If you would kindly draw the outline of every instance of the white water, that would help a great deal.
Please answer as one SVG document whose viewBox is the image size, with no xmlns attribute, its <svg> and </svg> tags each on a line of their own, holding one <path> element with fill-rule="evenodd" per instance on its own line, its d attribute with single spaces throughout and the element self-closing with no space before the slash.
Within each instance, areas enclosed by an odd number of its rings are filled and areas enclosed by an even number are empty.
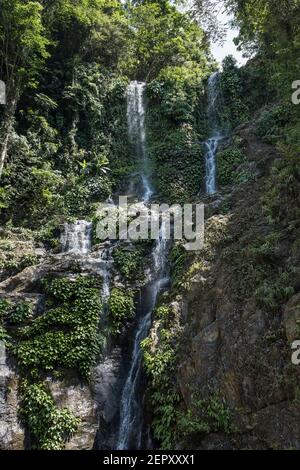
<svg viewBox="0 0 300 470">
<path fill-rule="evenodd" d="M 141 196 L 143 201 L 147 204 L 153 194 L 152 186 L 150 180 L 150 173 L 149 162 L 147 157 L 146 146 L 145 112 L 145 100 L 144 95 L 146 83 L 134 81 L 129 84 L 127 94 L 127 118 L 129 138 L 134 145 L 137 158 L 138 157 L 141 168 L 142 192 Z"/>
<path fill-rule="evenodd" d="M 220 142 L 223 138 L 218 121 L 218 115 L 220 99 L 219 77 L 219 73 L 216 72 L 210 76 L 208 82 L 208 116 L 210 128 L 212 135 L 205 143 L 206 150 L 205 159 L 205 166 L 206 174 L 205 178 L 206 194 L 214 194 L 216 191 L 216 179 L 217 171 L 216 156 Z"/>
<path fill-rule="evenodd" d="M 120 416 L 120 424 L 117 445 L 117 450 L 127 450 L 131 448 L 140 449 L 142 443 L 143 421 L 142 398 L 139 393 L 139 381 L 141 377 L 143 356 L 140 344 L 147 336 L 151 323 L 152 312 L 155 307 L 158 295 L 168 282 L 168 278 L 165 272 L 166 251 L 167 249 L 166 242 L 163 238 L 161 229 L 160 237 L 152 253 L 155 269 L 152 276 L 152 281 L 147 290 L 147 299 L 142 299 L 146 304 L 143 314 L 139 320 L 135 336 L 130 369 L 126 380 L 121 399 Z"/>
<path fill-rule="evenodd" d="M 109 242 L 97 255 L 90 254 L 92 246 L 92 223 L 82 220 L 80 220 L 72 224 L 65 223 L 63 226 L 63 230 L 61 236 L 61 241 L 62 253 L 67 254 L 74 254 L 79 257 L 83 257 L 82 264 L 85 270 L 99 274 L 102 278 L 101 298 L 104 305 L 104 311 L 110 294 L 110 289 L 111 271 L 113 262 L 112 253 L 112 248 Z"/>
<path fill-rule="evenodd" d="M 79 220 L 73 224 L 64 223 L 64 230 L 61 235 L 61 244 L 63 253 L 72 253 L 80 255 L 84 255 L 88 253 L 91 249 L 91 245 L 92 223 L 83 220 Z"/>
<path fill-rule="evenodd" d="M 130 366 L 121 397 L 120 412 L 120 422 L 116 450 L 140 449 L 142 444 L 143 422 L 143 415 L 141 390 L 139 386 L 142 372 L 142 363 L 143 359 L 140 345 L 142 340 L 146 338 L 151 324 L 151 316 L 156 303 L 157 298 L 167 279 L 165 276 L 165 264 L 167 248 L 166 241 L 163 236 L 163 228 L 161 228 L 159 238 L 152 253 L 154 270 L 153 271 L 150 284 L 148 285 L 142 298 L 143 306 L 136 330 L 134 340 Z M 137 157 L 141 159 L 142 167 L 141 179 L 142 183 L 141 193 L 142 201 L 146 204 L 150 201 L 153 191 L 150 181 L 150 174 L 146 148 L 145 113 L 145 106 L 144 97 L 145 83 L 132 82 L 128 88 L 128 101 L 127 110 L 128 130 L 131 141 L 135 144 L 136 152 Z"/>
<path fill-rule="evenodd" d="M 102 277 L 102 301 L 105 307 L 110 295 L 110 291 L 111 273 L 113 262 L 112 252 L 113 248 L 109 243 L 108 246 L 103 249 L 100 256 L 99 273 Z"/>
<path fill-rule="evenodd" d="M 117 450 L 139 449 L 143 446 L 142 439 L 144 426 L 143 419 L 143 393 L 140 388 L 143 368 L 143 357 L 140 345 L 142 340 L 146 338 L 151 324 L 151 317 L 158 295 L 168 281 L 165 273 L 167 245 L 163 235 L 163 228 L 161 228 L 159 238 L 156 242 L 152 255 L 153 259 L 153 268 L 150 283 L 146 286 L 144 294 L 141 299 L 142 307 L 139 315 L 135 332 L 128 371 L 120 400 L 120 420 L 116 445 Z M 61 237 L 62 252 L 66 254 L 75 254 L 82 257 L 84 269 L 100 274 L 103 280 L 101 295 L 104 306 L 104 323 L 107 302 L 110 295 L 111 274 L 113 261 L 112 252 L 115 245 L 107 243 L 96 256 L 91 252 L 92 240 L 92 224 L 82 219 L 72 224 L 64 224 L 63 231 Z M 140 187 L 139 196 L 143 205 L 148 206 L 154 193 L 151 183 L 151 173 L 147 155 L 146 147 L 144 83 L 133 82 L 128 86 L 127 110 L 128 132 L 140 164 Z"/>
</svg>

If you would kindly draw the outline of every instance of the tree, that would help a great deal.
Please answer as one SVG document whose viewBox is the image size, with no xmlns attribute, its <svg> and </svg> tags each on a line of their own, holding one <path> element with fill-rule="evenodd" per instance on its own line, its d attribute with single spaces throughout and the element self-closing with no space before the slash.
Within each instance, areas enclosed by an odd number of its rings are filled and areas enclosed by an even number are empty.
<svg viewBox="0 0 300 470">
<path fill-rule="evenodd" d="M 247 52 L 251 55 L 259 55 L 266 65 L 265 69 L 268 74 L 270 83 L 277 89 L 279 96 L 291 93 L 291 83 L 298 78 L 300 71 L 299 59 L 300 53 L 300 0 L 294 0 L 201 0 L 193 0 L 193 10 L 201 21 L 207 22 L 207 17 L 213 19 L 216 28 L 216 13 L 221 7 L 233 15 L 235 25 L 240 32 L 236 42 L 239 48 Z"/>
<path fill-rule="evenodd" d="M 140 4 L 131 7 L 129 11 L 132 28 L 134 32 L 132 43 L 132 62 L 133 74 L 140 78 L 150 80 L 156 77 L 161 70 L 168 65 L 177 66 L 192 61 L 200 64 L 206 62 L 207 44 L 207 39 L 203 31 L 194 20 L 193 22 L 189 16 L 182 13 L 168 1 L 145 1 Z"/>
<path fill-rule="evenodd" d="M 9 138 L 11 131 L 15 112 L 19 96 L 26 87 L 34 87 L 36 84 L 35 80 L 40 70 L 47 55 L 47 47 L 49 42 L 45 35 L 45 30 L 42 23 L 42 8 L 41 3 L 37 1 L 19 0 L 1 0 L 0 5 L 0 42 L 1 46 L 0 50 L 1 78 L 6 84 L 6 104 L 0 129 L 0 178 L 2 172 L 6 157 Z"/>
</svg>

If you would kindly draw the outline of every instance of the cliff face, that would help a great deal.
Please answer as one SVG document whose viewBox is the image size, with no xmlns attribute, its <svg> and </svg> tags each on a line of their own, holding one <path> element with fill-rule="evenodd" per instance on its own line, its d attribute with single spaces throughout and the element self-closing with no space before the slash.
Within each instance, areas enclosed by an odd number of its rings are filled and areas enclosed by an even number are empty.
<svg viewBox="0 0 300 470">
<path fill-rule="evenodd" d="M 173 284 L 171 291 L 162 295 L 155 312 L 149 338 L 143 342 L 146 369 L 149 374 L 146 415 L 154 430 L 154 446 L 208 449 L 300 449 L 299 398 L 300 369 L 291 362 L 291 343 L 299 337 L 300 306 L 299 243 L 299 218 L 295 210 L 299 205 L 299 175 L 293 166 L 293 160 L 257 138 L 255 124 L 247 124 L 236 129 L 231 140 L 225 143 L 219 153 L 219 169 L 225 168 L 224 155 L 228 155 L 234 145 L 245 157 L 233 166 L 235 179 L 215 195 L 206 199 L 206 219 L 205 246 L 201 252 L 184 255 L 177 246 L 171 253 L 171 269 Z M 128 336 L 133 332 L 125 328 L 126 332 L 109 350 L 109 354 L 95 367 L 90 386 L 70 372 L 62 378 L 45 378 L 45 383 L 58 409 L 69 409 L 80 421 L 77 430 L 66 443 L 66 449 L 110 448 L 114 446 L 125 363 L 128 359 Z M 10 234 L 5 234 L 15 246 L 3 251 L 23 260 L 25 254 L 35 265 L 26 267 L 17 274 L 6 272 L 0 285 L 0 297 L 10 299 L 13 303 L 30 302 L 35 317 L 44 313 L 45 296 L 37 287 L 42 279 L 50 275 L 55 277 L 74 276 L 74 259 L 51 254 Z M 31 447 L 26 430 L 22 427 L 20 417 L 20 374 L 13 359 L 1 341 L 0 360 L 0 445 L 2 449 L 21 449 Z M 118 278 L 113 285 L 123 291 L 126 287 Z M 84 275 L 93 275 L 91 262 L 91 271 L 87 266 Z"/>
<path fill-rule="evenodd" d="M 299 417 L 300 406 L 296 396 L 300 377 L 300 369 L 292 365 L 290 343 L 299 337 L 297 322 L 300 318 L 299 285 L 299 271 L 294 271 L 289 285 L 277 286 L 279 273 L 288 272 L 292 266 L 298 266 L 299 254 L 295 249 L 295 239 L 281 227 L 276 228 L 277 241 L 274 250 L 267 243 L 275 233 L 268 222 L 262 201 L 270 175 L 270 168 L 280 156 L 274 149 L 256 139 L 253 126 L 246 126 L 236 130 L 236 136 L 240 137 L 246 154 L 248 167 L 254 170 L 255 180 L 233 189 L 228 199 L 231 208 L 227 215 L 215 215 L 208 220 L 206 236 L 208 241 L 202 258 L 203 268 L 192 281 L 192 287 L 184 298 L 184 309 L 188 312 L 185 320 L 184 343 L 186 347 L 179 361 L 178 383 L 187 407 L 191 405 L 191 393 L 188 385 L 193 384 L 204 396 L 215 390 L 225 401 L 231 411 L 234 424 L 237 430 L 231 437 L 219 436 L 208 436 L 199 445 L 204 448 L 299 448 Z M 273 290 L 274 301 L 266 305 L 267 289 L 261 290 L 264 285 Z M 286 293 L 280 293 L 280 289 L 286 289 Z M 266 299 L 260 298 L 261 291 Z"/>
<path fill-rule="evenodd" d="M 180 395 L 181 401 L 173 415 L 173 427 L 180 430 L 176 443 L 185 448 L 218 449 L 277 449 L 300 448 L 299 431 L 299 418 L 300 407 L 298 396 L 300 369 L 291 362 L 291 342 L 299 338 L 300 296 L 298 234 L 292 229 L 288 230 L 285 215 L 289 204 L 293 204 L 293 196 L 287 204 L 286 210 L 278 209 L 278 223 L 271 223 L 268 217 L 268 193 L 278 181 L 283 156 L 274 148 L 260 141 L 256 135 L 254 125 L 247 124 L 236 129 L 232 140 L 223 151 L 237 141 L 245 156 L 243 164 L 236 168 L 236 173 L 247 172 L 248 180 L 225 188 L 215 197 L 208 201 L 205 240 L 205 247 L 201 252 L 187 257 L 182 273 L 186 280 L 183 286 L 174 288 L 172 296 L 180 307 L 181 326 L 172 347 L 178 349 L 175 368 L 176 379 L 172 381 L 174 390 Z M 152 333 L 152 358 L 156 359 L 162 350 L 163 336 L 159 328 L 160 320 L 156 320 Z M 174 417 L 176 413 L 184 416 L 184 420 Z M 158 386 L 152 379 L 152 386 Z"/>
</svg>

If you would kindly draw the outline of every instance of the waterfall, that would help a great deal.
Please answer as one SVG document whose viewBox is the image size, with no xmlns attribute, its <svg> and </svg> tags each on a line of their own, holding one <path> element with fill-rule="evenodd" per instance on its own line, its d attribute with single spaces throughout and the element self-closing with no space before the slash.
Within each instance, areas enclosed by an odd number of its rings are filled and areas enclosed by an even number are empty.
<svg viewBox="0 0 300 470">
<path fill-rule="evenodd" d="M 147 337 L 151 324 L 151 319 L 153 310 L 156 304 L 157 298 L 160 292 L 167 284 L 169 280 L 166 275 L 165 268 L 166 251 L 167 247 L 161 231 L 159 240 L 157 240 L 155 248 L 152 254 L 155 269 L 153 273 L 152 280 L 146 288 L 142 299 L 143 303 L 143 311 L 136 330 L 130 368 L 121 397 L 120 420 L 120 424 L 117 445 L 117 450 L 140 449 L 142 444 L 143 422 L 142 397 L 139 391 L 139 383 L 141 378 L 143 362 L 143 357 L 140 343 Z"/>
<path fill-rule="evenodd" d="M 142 200 L 146 203 L 148 202 L 153 194 L 153 191 L 150 180 L 150 173 L 149 162 L 147 157 L 146 146 L 145 114 L 145 100 L 144 95 L 146 83 L 134 81 L 129 84 L 127 94 L 127 116 L 128 130 L 130 141 L 134 146 L 136 155 L 139 159 L 139 163 L 141 167 L 141 175 L 140 173 L 142 184 Z"/>
<path fill-rule="evenodd" d="M 159 293 L 167 281 L 165 273 L 167 245 L 163 232 L 163 227 L 161 227 L 159 239 L 157 240 L 152 253 L 153 263 L 153 271 L 151 276 L 151 280 L 144 290 L 141 301 L 142 306 L 134 336 L 130 365 L 121 397 L 120 412 L 120 422 L 116 450 L 140 449 L 142 445 L 143 424 L 143 397 L 140 388 L 140 381 L 142 376 L 143 364 L 143 357 L 140 342 L 147 337 L 151 323 L 151 317 Z M 135 144 L 136 155 L 142 163 L 141 181 L 142 185 L 141 192 L 142 201 L 146 204 L 150 201 L 153 191 L 150 181 L 151 174 L 149 170 L 149 164 L 147 160 L 146 143 L 145 118 L 145 104 L 144 99 L 145 83 L 133 82 L 128 87 L 127 115 L 128 125 L 128 130 L 131 141 Z"/>
<path fill-rule="evenodd" d="M 111 272 L 113 263 L 113 259 L 112 254 L 113 248 L 109 243 L 108 246 L 104 248 L 100 255 L 99 272 L 102 278 L 102 295 L 101 297 L 105 307 L 110 295 L 110 290 Z"/>
<path fill-rule="evenodd" d="M 208 118 L 210 129 L 212 134 L 204 144 L 206 149 L 205 158 L 205 166 L 206 174 L 205 178 L 206 194 L 214 194 L 216 191 L 216 172 L 217 174 L 216 156 L 220 142 L 223 138 L 219 121 L 220 93 L 219 80 L 220 74 L 216 72 L 209 77 L 208 84 Z"/>
<path fill-rule="evenodd" d="M 61 235 L 61 244 L 63 253 L 72 253 L 81 255 L 85 255 L 90 251 L 92 242 L 92 223 L 82 220 L 80 220 L 72 224 L 65 223 L 63 226 L 63 231 Z"/>
</svg>

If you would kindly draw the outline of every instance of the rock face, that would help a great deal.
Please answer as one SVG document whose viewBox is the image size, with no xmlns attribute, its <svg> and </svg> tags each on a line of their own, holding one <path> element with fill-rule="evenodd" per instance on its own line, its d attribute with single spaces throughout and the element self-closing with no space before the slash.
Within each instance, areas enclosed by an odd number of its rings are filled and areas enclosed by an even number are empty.
<svg viewBox="0 0 300 470">
<path fill-rule="evenodd" d="M 120 398 L 124 383 L 124 376 L 121 365 L 122 365 L 121 350 L 116 347 L 112 351 L 106 358 L 95 367 L 92 381 L 93 385 L 93 392 L 97 405 L 97 412 L 99 423 L 99 427 L 95 444 L 95 449 L 106 450 L 113 449 L 116 441 L 119 421 L 119 414 Z"/>
<path fill-rule="evenodd" d="M 6 349 L 3 341 L 0 341 L 0 450 L 20 450 L 24 448 L 24 443 L 25 435 L 18 418 L 18 377 L 12 369 L 7 364 L 7 358 Z"/>
<path fill-rule="evenodd" d="M 239 136 L 243 138 L 250 165 L 254 165 L 260 175 L 255 181 L 232 189 L 230 197 L 231 209 L 227 215 L 216 215 L 208 220 L 206 230 L 206 247 L 199 256 L 202 267 L 192 279 L 184 297 L 183 319 L 184 331 L 182 338 L 185 347 L 181 349 L 177 381 L 186 406 L 190 407 L 193 397 L 190 389 L 198 390 L 203 398 L 215 392 L 223 398 L 229 408 L 236 431 L 229 437 L 221 433 L 208 435 L 197 441 L 200 449 L 234 449 L 300 449 L 300 405 L 297 392 L 300 382 L 300 368 L 292 365 L 290 343 L 296 339 L 300 339 L 300 293 L 295 294 L 285 305 L 284 300 L 269 308 L 258 300 L 258 293 L 263 281 L 255 277 L 268 266 L 267 280 L 273 279 L 274 259 L 261 249 L 270 233 L 268 224 L 261 209 L 261 198 L 271 162 L 278 157 L 274 149 L 258 142 L 253 133 L 253 128 L 246 126 L 237 130 Z M 289 269 L 288 264 L 298 265 L 298 255 L 290 250 L 293 240 L 287 239 L 285 234 L 278 243 L 276 259 L 282 270 Z M 293 277 L 294 288 L 300 285 L 297 273 Z M 273 281 L 276 288 L 277 276 Z M 263 295 L 268 296 L 268 291 Z"/>
<path fill-rule="evenodd" d="M 90 387 L 84 384 L 80 383 L 76 377 L 70 377 L 62 382 L 58 381 L 48 380 L 48 384 L 52 395 L 57 405 L 63 408 L 68 408 L 76 417 L 80 419 L 80 423 L 77 431 L 73 437 L 66 443 L 65 450 L 89 450 L 93 449 L 95 437 L 98 429 L 98 423 L 96 409 L 96 405 Z"/>
<path fill-rule="evenodd" d="M 65 450 L 89 450 L 93 448 L 99 425 L 97 414 L 97 405 L 91 388 L 88 384 L 80 382 L 77 376 L 70 373 L 63 380 L 47 379 L 47 383 L 52 396 L 58 408 L 68 408 L 80 421 L 77 431 L 65 445 Z M 19 407 L 18 393 L 19 379 L 18 370 L 9 365 L 10 358 L 8 357 L 4 342 L 0 341 L 0 450 L 21 450 L 27 448 L 26 432 L 22 427 L 18 417 Z M 58 256 L 46 257 L 39 265 L 27 267 L 17 274 L 4 280 L 0 284 L 0 298 L 8 299 L 13 302 L 29 301 L 33 308 L 33 313 L 42 313 L 44 308 L 44 295 L 35 292 L 35 283 L 50 273 L 59 274 L 67 272 L 72 258 Z"/>
<path fill-rule="evenodd" d="M 284 313 L 284 325 L 287 338 L 290 343 L 291 343 L 295 340 L 299 339 L 300 321 L 300 294 L 296 294 L 298 295 L 293 296 L 287 304 Z"/>
</svg>

